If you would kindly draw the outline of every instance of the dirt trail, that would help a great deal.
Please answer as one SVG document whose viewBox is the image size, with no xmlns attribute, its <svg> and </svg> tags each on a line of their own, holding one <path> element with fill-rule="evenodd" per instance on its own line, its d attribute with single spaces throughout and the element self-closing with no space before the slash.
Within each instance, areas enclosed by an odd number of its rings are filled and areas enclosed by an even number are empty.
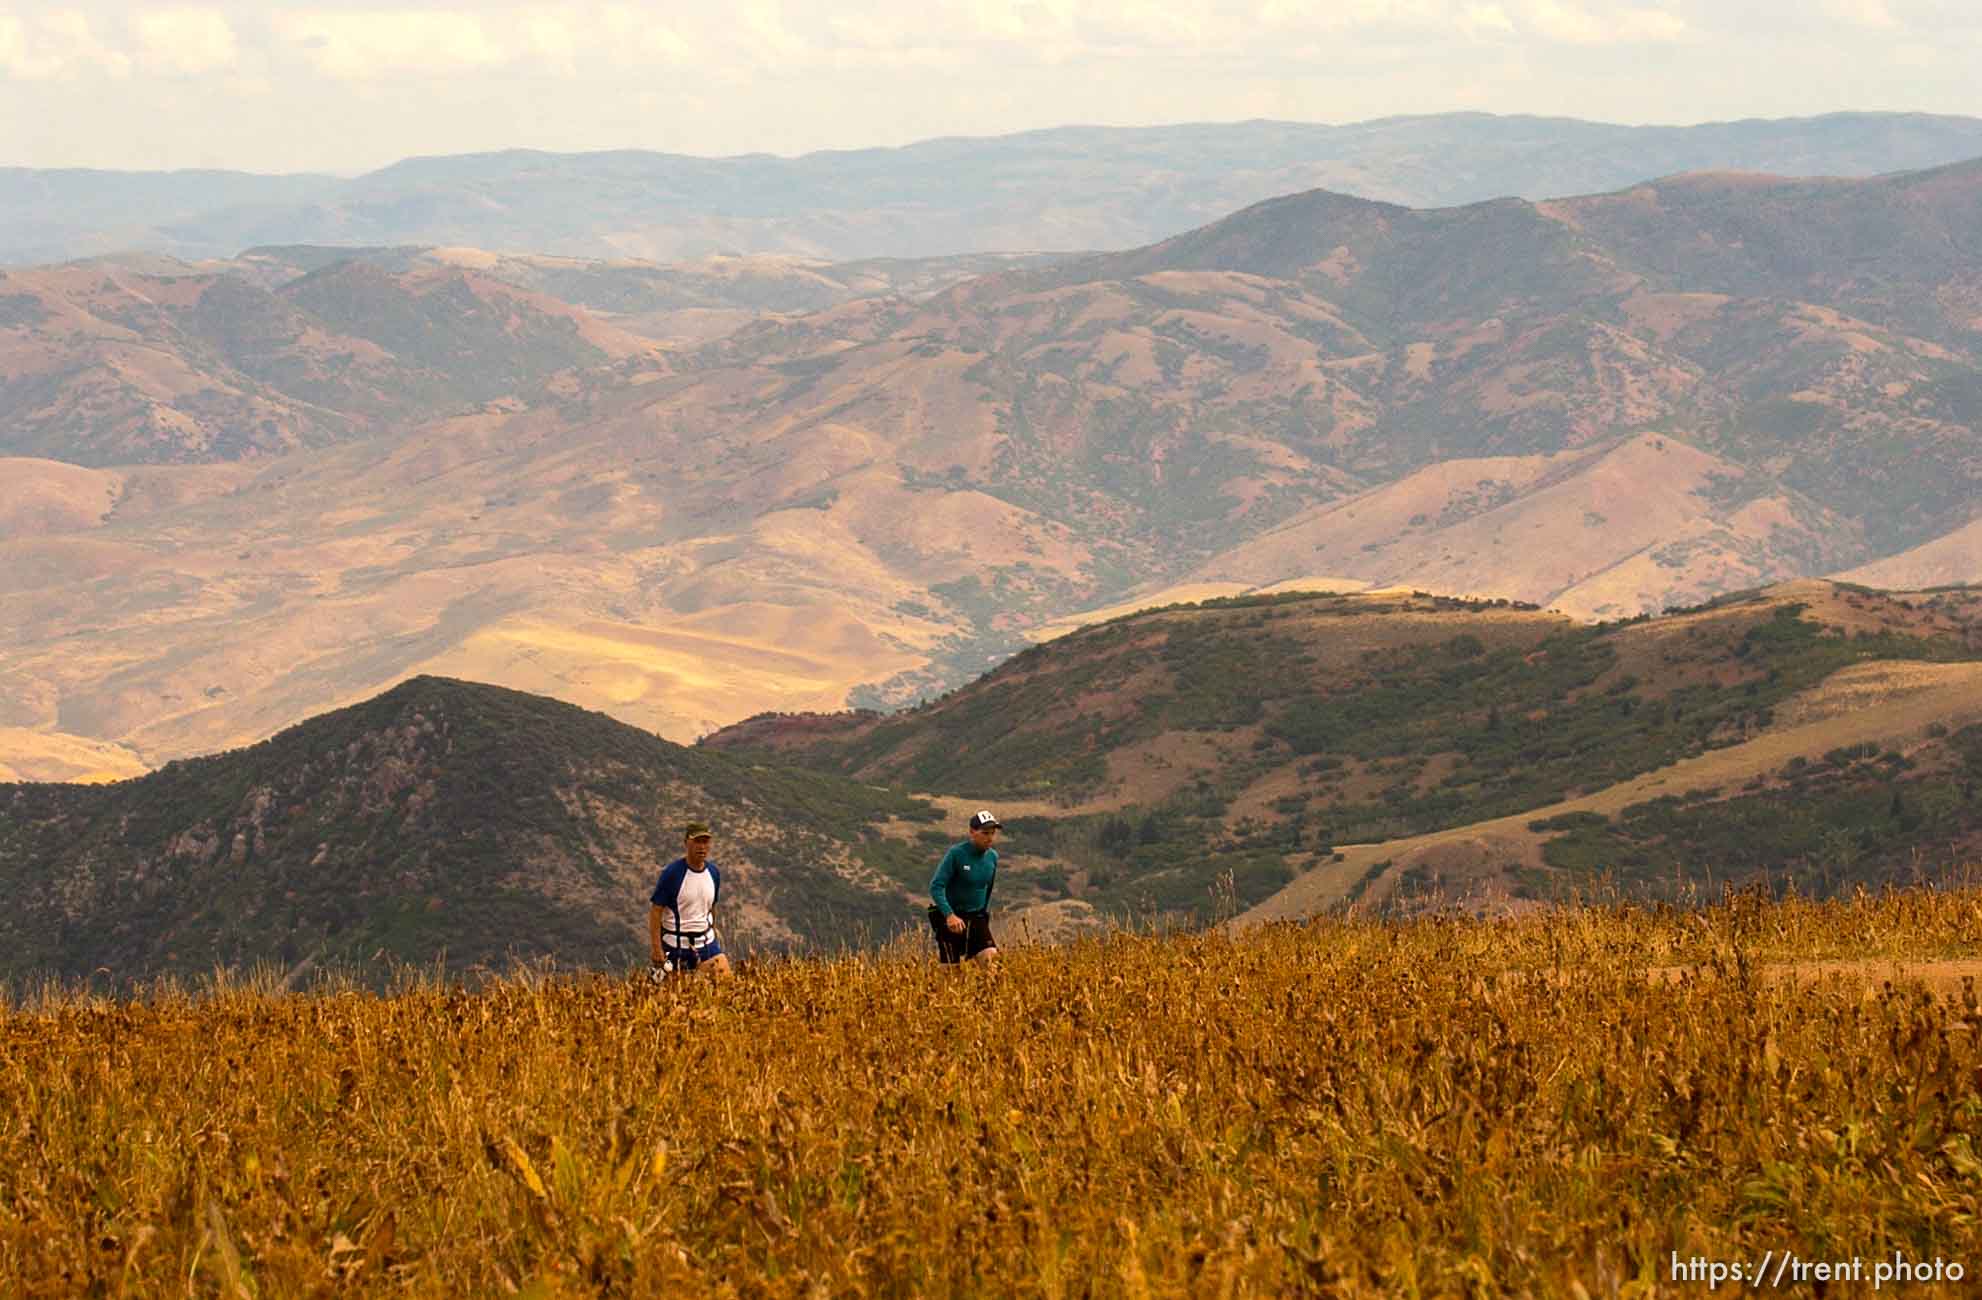
<svg viewBox="0 0 1982 1300">
<path fill-rule="evenodd" d="M 1489 860 L 1540 865 L 1539 847 L 1548 834 L 1528 831 L 1528 823 L 1580 810 L 1614 815 L 1631 804 L 1705 788 L 1726 788 L 1780 771 L 1789 759 L 1867 741 L 1883 746 L 1917 740 L 1933 722 L 1955 729 L 1982 719 L 1982 663 L 1927 664 L 1903 661 L 1858 664 L 1790 701 L 1776 712 L 1785 724 L 1738 745 L 1701 754 L 1585 796 L 1498 819 L 1381 843 L 1339 847 L 1342 860 L 1317 867 L 1235 919 L 1234 928 L 1315 915 L 1340 899 L 1380 862 L 1390 864 L 1363 896 L 1381 898 L 1389 882 L 1415 861 L 1429 859 L 1435 866 Z"/>
</svg>

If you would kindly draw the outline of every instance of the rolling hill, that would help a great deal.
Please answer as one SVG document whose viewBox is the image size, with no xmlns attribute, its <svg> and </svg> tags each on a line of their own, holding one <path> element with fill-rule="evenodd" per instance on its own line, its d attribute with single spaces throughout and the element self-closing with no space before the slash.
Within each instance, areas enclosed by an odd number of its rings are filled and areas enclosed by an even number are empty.
<svg viewBox="0 0 1982 1300">
<path fill-rule="evenodd" d="M 1880 587 L 1901 588 L 1978 582 L 1982 573 L 1982 518 L 1921 545 L 1838 575 L 1842 579 Z"/>
<path fill-rule="evenodd" d="M 602 365 L 651 352 L 651 345 L 562 303 L 456 266 L 393 273 L 360 260 L 341 260 L 268 289 L 225 271 L 144 273 L 111 262 L 0 271 L 0 453 L 100 466 L 239 460 L 337 444 L 535 387 L 561 370 Z"/>
<path fill-rule="evenodd" d="M 397 274 L 466 270 L 576 307 L 627 332 L 675 348 L 699 346 L 766 317 L 805 314 L 863 297 L 925 297 L 968 278 L 1001 270 L 1046 265 L 1063 259 L 1051 254 L 991 253 L 921 258 L 875 258 L 841 263 L 789 254 L 712 255 L 676 264 L 628 258 L 580 258 L 496 252 L 466 246 L 408 246 L 377 248 L 301 246 L 251 248 L 232 259 L 201 265 L 224 269 L 274 289 L 338 262 L 356 261 Z"/>
<path fill-rule="evenodd" d="M 933 806 L 849 782 L 682 748 L 604 717 L 550 700 L 487 686 L 423 676 L 357 706 L 315 718 L 243 750 L 173 763 L 138 779 L 107 785 L 0 784 L 0 874 L 11 903 L 0 923 L 0 978 L 79 977 L 105 966 L 120 979 L 270 962 L 289 972 L 346 964 L 379 973 L 378 957 L 461 970 L 550 957 L 564 966 L 609 966 L 646 958 L 646 897 L 659 868 L 679 852 L 678 824 L 701 818 L 718 829 L 717 861 L 727 868 L 722 933 L 740 952 L 880 939 L 914 915 L 911 865 L 927 874 L 929 851 L 882 843 L 879 827 L 928 828 L 939 814 Z"/>
<path fill-rule="evenodd" d="M 1500 595 L 1538 603 L 1582 619 L 1615 618 L 1750 587 L 1788 572 L 1821 573 L 1864 551 L 1863 527 L 1751 471 L 1664 435 L 1639 434 L 1611 444 L 1536 456 L 1446 460 L 1377 489 L 1309 510 L 1204 564 L 1192 580 L 1267 586 L 1301 573 L 1341 574 L 1372 584 L 1409 584 L 1452 594 Z"/>
<path fill-rule="evenodd" d="M 1236 597 L 1124 616 L 1034 647 L 971 684 L 904 714 L 762 715 L 705 737 L 700 746 L 792 762 L 857 779 L 998 804 L 1012 841 L 1078 898 L 1116 914 L 1173 910 L 1205 917 L 1228 903 L 1259 917 L 1304 915 L 1361 898 L 1539 899 L 1612 884 L 1641 895 L 1768 876 L 1818 890 L 1949 866 L 1982 844 L 1982 594 L 1962 590 L 1896 595 L 1811 580 L 1748 593 L 1664 617 L 1587 625 L 1529 607 L 1403 592 Z"/>
<path fill-rule="evenodd" d="M 1982 123 L 1973 118 L 1866 113 L 1679 127 L 1632 127 L 1567 119 L 1456 113 L 1331 125 L 1262 121 L 1135 128 L 1068 127 L 979 139 L 933 139 L 899 148 L 829 151 L 794 157 L 705 158 L 626 150 L 571 155 L 518 150 L 476 155 L 411 158 L 354 179 L 206 172 L 160 174 L 0 169 L 0 262 L 46 262 L 139 248 L 193 258 L 224 257 L 260 244 L 459 245 L 566 256 L 680 260 L 725 253 L 778 253 L 833 260 L 1025 250 L 1120 248 L 1164 238 L 1271 195 L 1322 187 L 1413 206 L 1445 207 L 1513 194 L 1538 198 L 1616 188 L 1662 174 L 1707 168 L 1848 176 L 1927 167 L 1982 154 Z"/>
</svg>

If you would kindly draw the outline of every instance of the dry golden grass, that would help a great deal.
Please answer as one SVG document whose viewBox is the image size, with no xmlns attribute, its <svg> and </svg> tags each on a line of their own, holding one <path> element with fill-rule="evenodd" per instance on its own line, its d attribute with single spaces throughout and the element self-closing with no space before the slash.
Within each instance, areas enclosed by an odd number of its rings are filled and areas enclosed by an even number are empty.
<svg viewBox="0 0 1982 1300">
<path fill-rule="evenodd" d="M 1241 582 L 1196 582 L 1171 585 L 1150 590 L 1134 598 L 1074 614 L 1027 630 L 1027 639 L 1037 642 L 1051 640 L 1087 626 L 1143 611 L 1181 603 L 1193 603 L 1213 599 L 1253 594 L 1271 594 L 1286 591 L 1354 592 L 1365 590 L 1369 584 L 1361 579 L 1330 577 L 1317 575 L 1280 581 L 1265 587 L 1253 587 Z"/>
<path fill-rule="evenodd" d="M 1191 576 L 1193 581 L 1267 584 L 1316 570 L 1445 593 L 1496 596 L 1535 602 L 1580 619 L 1615 618 L 1798 576 L 1809 563 L 1789 556 L 1791 537 L 1841 558 L 1848 548 L 1832 544 L 1843 525 L 1831 519 L 1814 533 L 1777 493 L 1730 512 L 1713 506 L 1707 487 L 1737 469 L 1675 436 L 1646 433 L 1607 447 L 1536 456 L 1457 459 L 1437 463 L 1396 481 L 1314 507 L 1202 564 Z"/>
<path fill-rule="evenodd" d="M 484 626 L 424 668 L 438 673 L 498 683 L 593 707 L 682 743 L 766 707 L 829 711 L 842 707 L 850 685 L 927 663 L 924 657 L 895 649 L 857 618 L 829 605 L 814 609 L 725 606 L 708 616 L 677 617 L 648 626 L 585 618 L 582 614 L 519 617 Z M 785 616 L 765 630 L 753 627 L 767 612 Z"/>
<path fill-rule="evenodd" d="M 0 782 L 33 781 L 60 781 L 84 783 L 112 782 L 142 776 L 148 769 L 132 752 L 115 745 L 54 732 L 38 732 L 20 728 L 0 727 Z"/>
<path fill-rule="evenodd" d="M 414 984 L 389 997 L 338 989 L 286 996 L 243 985 L 117 1001 L 71 993 L 35 999 L 0 1020 L 0 1286 L 6 1295 L 1220 1295 L 1653 1295 L 1705 1293 L 1669 1277 L 1671 1252 L 1735 1261 L 1789 1248 L 1808 1260 L 1904 1254 L 1982 1268 L 1981 1025 L 1973 997 L 1831 972 L 1811 982 L 1763 977 L 1771 958 L 1972 956 L 1982 944 L 1982 894 L 1917 892 L 1824 905 L 1741 898 L 1696 914 L 1587 908 L 1513 920 L 1282 926 L 1243 936 L 1129 936 L 1012 953 L 1000 971 L 948 970 L 898 954 L 754 966 L 728 984 L 656 989 L 630 977 L 512 978 L 477 992 Z"/>
<path fill-rule="evenodd" d="M 1026 636 L 1033 641 L 1051 640 L 1087 626 L 1149 609 L 1159 608 L 1167 605 L 1242 595 L 1253 589 L 1240 581 L 1176 584 L 1153 590 L 1142 596 L 1073 614 L 1028 630 Z M 1360 589 L 1362 582 L 1351 582 L 1344 590 Z"/>
<path fill-rule="evenodd" d="M 91 528 L 110 512 L 122 487 L 121 474 L 25 457 L 0 457 L 0 540 Z"/>
<path fill-rule="evenodd" d="M 1838 575 L 1839 579 L 1887 588 L 1917 588 L 1961 582 L 1982 582 L 1982 519 L 1978 519 L 1913 549 L 1858 567 Z"/>
</svg>

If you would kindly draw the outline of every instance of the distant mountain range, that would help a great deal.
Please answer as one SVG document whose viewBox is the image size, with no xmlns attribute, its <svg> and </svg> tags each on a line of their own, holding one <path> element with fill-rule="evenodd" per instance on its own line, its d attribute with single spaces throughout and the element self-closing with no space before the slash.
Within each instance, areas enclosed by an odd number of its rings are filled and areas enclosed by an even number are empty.
<svg viewBox="0 0 1982 1300">
<path fill-rule="evenodd" d="M 31 457 L 0 466 L 0 761 L 23 775 L 79 775 L 239 745 L 420 672 L 489 681 L 568 698 L 683 741 L 758 711 L 899 705 L 955 687 L 1066 615 L 1183 586 L 1386 585 L 1494 596 L 1609 620 L 1800 576 L 1847 572 L 1902 586 L 1982 579 L 1974 525 L 1982 460 L 1982 161 L 1860 181 L 1696 174 L 1581 198 L 1417 210 L 1321 191 L 1283 196 L 1141 250 L 1070 258 L 843 264 L 736 258 L 671 269 L 437 250 L 273 250 L 204 268 L 104 263 L 6 273 L 0 350 L 0 424 Z M 703 332 L 684 312 L 749 314 L 749 324 Z M 552 299 L 554 282 L 592 306 Z"/>
<path fill-rule="evenodd" d="M 1924 168 L 1982 155 L 1982 118 L 1845 113 L 1812 118 L 1731 122 L 1682 127 L 1634 127 L 1556 118 L 1454 114 L 1390 118 L 1339 126 L 1264 121 L 1141 128 L 1070 127 L 997 137 L 937 139 L 898 148 L 714 159 L 634 151 L 564 154 L 523 151 L 407 160 L 354 179 L 210 172 L 137 173 L 0 169 L 0 263 L 44 263 L 139 248 L 189 258 L 228 257 L 254 244 L 463 245 L 520 253 L 678 260 L 714 253 L 789 253 L 830 260 L 1120 248 L 1155 242 L 1271 196 L 1319 187 L 1414 207 L 1445 207 L 1512 195 L 1534 199 L 1618 189 L 1652 177 L 1709 168 L 1791 175 L 1861 175 Z"/>
</svg>

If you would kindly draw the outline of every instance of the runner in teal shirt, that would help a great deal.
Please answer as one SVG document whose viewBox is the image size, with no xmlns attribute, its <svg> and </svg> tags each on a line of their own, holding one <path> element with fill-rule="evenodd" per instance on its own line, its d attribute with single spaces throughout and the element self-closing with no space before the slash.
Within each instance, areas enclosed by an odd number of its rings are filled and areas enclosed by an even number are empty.
<svg viewBox="0 0 1982 1300">
<path fill-rule="evenodd" d="M 998 950 L 989 926 L 989 903 L 999 861 L 994 844 L 1001 825 L 989 810 L 981 810 L 970 818 L 968 839 L 950 847 L 933 874 L 930 889 L 933 904 L 928 913 L 942 962 L 949 965 L 967 959 L 995 959 Z"/>
</svg>

